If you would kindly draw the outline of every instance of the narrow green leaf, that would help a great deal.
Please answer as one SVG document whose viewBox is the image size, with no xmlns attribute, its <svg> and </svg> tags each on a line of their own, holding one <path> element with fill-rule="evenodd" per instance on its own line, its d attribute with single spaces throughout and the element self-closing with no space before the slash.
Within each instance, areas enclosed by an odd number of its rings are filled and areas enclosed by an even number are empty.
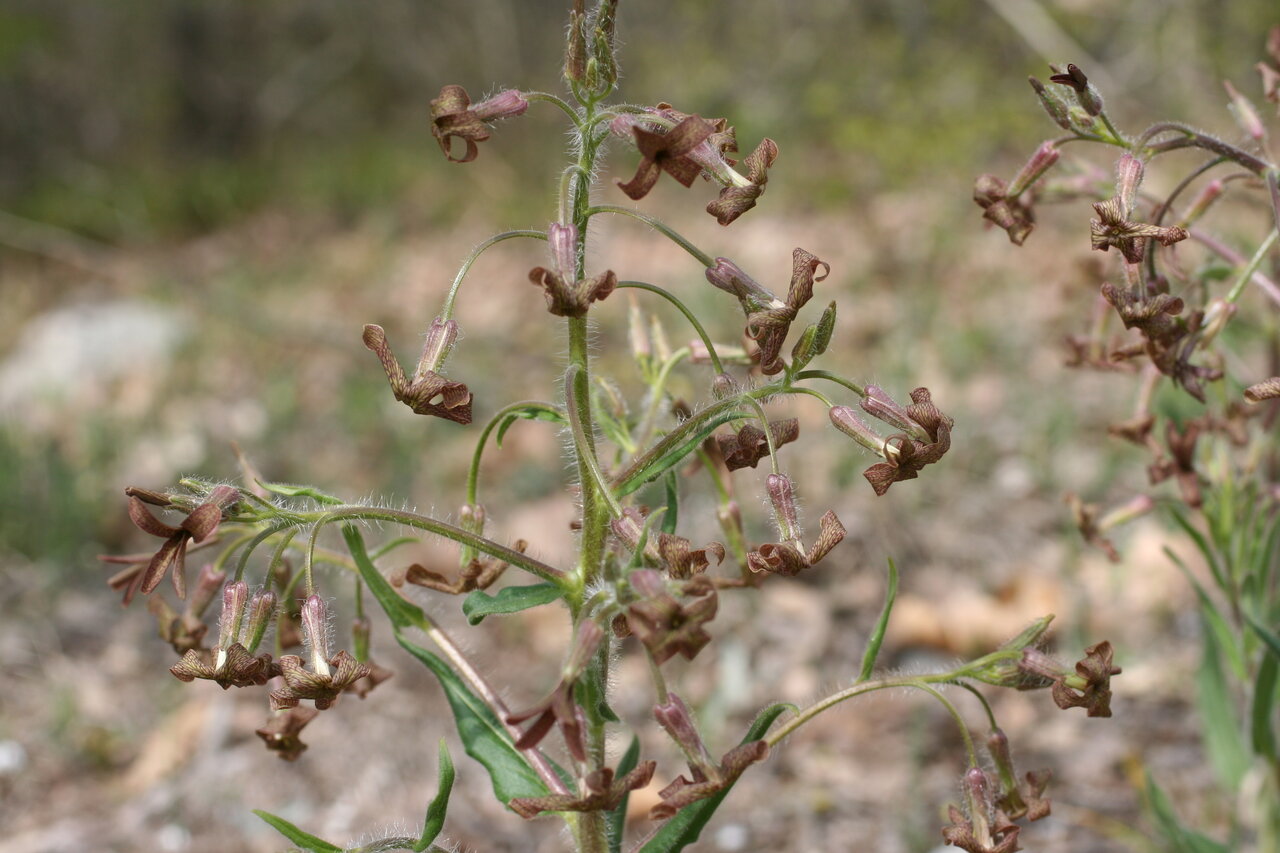
<svg viewBox="0 0 1280 853">
<path fill-rule="evenodd" d="M 1203 617 L 1216 637 L 1219 646 L 1227 656 L 1228 663 L 1235 678 L 1239 681 L 1247 680 L 1243 653 L 1234 631 L 1207 592 L 1180 558 L 1166 546 L 1163 550 L 1192 586 L 1197 595 Z"/>
<path fill-rule="evenodd" d="M 265 483 L 261 481 L 254 481 L 264 488 L 273 493 L 288 497 L 300 497 L 309 498 L 323 505 L 341 505 L 345 503 L 341 498 L 326 494 L 312 487 L 275 483 Z"/>
<path fill-rule="evenodd" d="M 1280 658 L 1280 636 L 1265 627 L 1256 619 L 1251 615 L 1245 612 L 1244 616 L 1249 625 L 1259 637 L 1263 640 L 1269 651 L 1270 655 Z"/>
<path fill-rule="evenodd" d="M 428 849 L 442 830 L 446 814 L 451 791 L 455 778 L 455 769 L 445 741 L 442 737 L 439 746 L 438 771 L 438 784 L 437 793 L 428 807 L 421 837 L 412 849 L 417 853 Z"/>
<path fill-rule="evenodd" d="M 532 608 L 558 600 L 563 596 L 563 590 L 554 584 L 548 583 L 541 583 L 533 585 L 505 587 L 494 596 L 478 589 L 468 594 L 462 605 L 462 609 L 470 624 L 477 625 L 487 616 L 509 614 Z"/>
<path fill-rule="evenodd" d="M 1239 726 L 1238 716 L 1221 663 L 1220 651 L 1216 637 L 1212 631 L 1206 630 L 1203 635 L 1204 652 L 1201 664 L 1196 674 L 1197 695 L 1195 699 L 1202 715 L 1205 748 L 1219 778 L 1230 791 L 1236 790 L 1248 767 L 1249 761 Z"/>
<path fill-rule="evenodd" d="M 1161 833 L 1169 843 L 1171 852 L 1179 853 L 1230 853 L 1229 848 L 1195 831 L 1184 827 L 1180 822 L 1167 795 L 1155 782 L 1148 771 L 1146 775 L 1146 784 L 1145 793 L 1148 806 Z"/>
<path fill-rule="evenodd" d="M 619 804 L 606 815 L 609 853 L 620 853 L 622 844 L 629 796 L 629 791 L 623 797 Z M 640 743 L 637 737 L 633 736 L 630 745 L 621 758 L 615 772 L 615 777 L 621 777 L 630 772 L 638 765 L 640 753 Z"/>
<path fill-rule="evenodd" d="M 407 640 L 398 631 L 396 637 L 401 646 L 430 669 L 440 682 L 452 709 L 461 739 L 467 754 L 484 766 L 490 775 L 495 797 L 504 804 L 517 797 L 540 797 L 548 794 L 546 787 L 515 746 L 505 727 L 490 708 L 470 690 L 441 658 Z"/>
<path fill-rule="evenodd" d="M 676 853 L 697 840 L 702 830 L 733 787 L 729 786 L 712 797 L 695 803 L 679 811 L 644 841 L 635 853 Z M 798 712 L 797 707 L 789 703 L 777 703 L 763 710 L 749 728 L 741 743 L 746 743 L 761 739 L 776 719 L 786 711 Z"/>
<path fill-rule="evenodd" d="M 423 627 L 426 623 L 425 615 L 419 607 L 406 599 L 390 584 L 373 563 L 368 554 L 360 531 L 354 524 L 344 524 L 342 530 L 348 549 L 363 580 L 393 624 L 398 629 L 406 627 Z"/>
<path fill-rule="evenodd" d="M 632 493 L 644 485 L 680 463 L 700 446 L 702 441 L 721 425 L 745 416 L 741 411 L 733 410 L 711 418 L 697 429 L 675 441 L 653 460 L 636 470 L 631 472 L 616 485 L 615 496 L 620 498 Z M 664 446 L 661 441 L 658 446 Z"/>
<path fill-rule="evenodd" d="M 495 443 L 500 449 L 505 434 L 514 422 L 520 419 L 537 420 L 557 423 L 563 425 L 567 423 L 562 412 L 551 405 L 530 402 L 518 409 L 510 410 L 497 426 L 495 436 Z"/>
<path fill-rule="evenodd" d="M 876 625 L 863 656 L 859 681 L 866 681 L 871 677 L 887 628 L 891 612 L 895 602 L 899 577 L 894 560 L 888 559 L 888 583 L 884 603 Z"/>
<path fill-rule="evenodd" d="M 669 534 L 674 534 L 677 527 L 679 508 L 679 500 L 678 481 L 674 471 L 668 471 L 664 480 L 666 503 L 666 511 L 661 520 L 661 530 Z"/>
<path fill-rule="evenodd" d="M 1220 590 L 1229 592 L 1229 585 L 1215 550 L 1202 533 L 1180 512 L 1175 510 L 1172 514 L 1175 521 L 1192 540 L 1206 560 Z"/>
<path fill-rule="evenodd" d="M 1251 740 L 1254 753 L 1261 755 L 1273 762 L 1277 759 L 1277 744 L 1273 718 L 1273 712 L 1276 702 L 1278 675 L 1280 671 L 1280 656 L 1268 654 L 1263 657 L 1255 680 L 1251 712 Z"/>
<path fill-rule="evenodd" d="M 341 853 L 342 848 L 308 833 L 286 820 L 263 810 L 253 810 L 253 813 L 266 822 L 293 843 L 302 849 L 314 853 Z"/>
</svg>

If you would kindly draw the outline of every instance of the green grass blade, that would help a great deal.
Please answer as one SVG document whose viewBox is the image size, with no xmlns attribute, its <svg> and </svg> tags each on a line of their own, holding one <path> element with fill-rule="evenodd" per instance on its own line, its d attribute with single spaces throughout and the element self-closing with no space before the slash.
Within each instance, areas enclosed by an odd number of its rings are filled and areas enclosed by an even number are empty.
<svg viewBox="0 0 1280 853">
<path fill-rule="evenodd" d="M 303 850 L 313 853 L 342 853 L 342 848 L 308 833 L 286 820 L 263 810 L 253 810 L 254 814 L 261 818 L 289 840 Z"/>
<path fill-rule="evenodd" d="M 445 819 L 452 787 L 455 779 L 455 769 L 445 741 L 442 737 L 439 746 L 438 773 L 438 784 L 437 793 L 428 807 L 422 833 L 413 850 L 418 853 L 428 849 L 442 830 Z"/>
<path fill-rule="evenodd" d="M 887 628 L 891 612 L 895 602 L 898 586 L 899 575 L 893 560 L 889 558 L 888 565 L 888 584 L 883 607 L 864 654 L 858 682 L 866 681 L 871 677 Z"/>
</svg>

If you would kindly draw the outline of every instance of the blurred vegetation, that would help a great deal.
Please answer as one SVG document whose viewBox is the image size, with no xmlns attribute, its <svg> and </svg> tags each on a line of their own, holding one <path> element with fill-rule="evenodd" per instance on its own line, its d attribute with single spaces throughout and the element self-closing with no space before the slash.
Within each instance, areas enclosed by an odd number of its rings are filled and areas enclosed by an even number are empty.
<svg viewBox="0 0 1280 853">
<path fill-rule="evenodd" d="M 196 234 L 270 205 L 319 211 L 345 218 L 376 207 L 406 203 L 406 189 L 429 176 L 433 187 L 451 187 L 458 174 L 429 156 L 427 102 L 444 82 L 461 82 L 477 95 L 499 84 L 556 89 L 564 0 L 401 0 L 259 3 L 248 0 L 133 0 L 88 4 L 67 0 L 11 0 L 0 12 L 0 210 L 116 243 Z M 638 102 L 675 98 L 685 110 L 733 117 L 745 145 L 768 133 L 780 141 L 789 190 L 817 205 L 843 205 L 867 192 L 953 175 L 963 184 L 974 167 L 1046 130 L 1021 79 L 1044 71 L 1044 59 L 1075 60 L 1118 81 L 1129 99 L 1151 113 L 1189 114 L 1184 99 L 1203 92 L 1203 77 L 1244 79 L 1276 7 L 1270 1 L 1148 0 L 1127 3 L 940 0 L 775 3 L 768 0 L 650 0 L 621 6 L 626 91 Z M 545 145 L 494 144 L 511 163 L 510 199 L 545 196 Z M 413 211 L 430 221 L 451 216 L 453 192 L 413 195 Z"/>
</svg>

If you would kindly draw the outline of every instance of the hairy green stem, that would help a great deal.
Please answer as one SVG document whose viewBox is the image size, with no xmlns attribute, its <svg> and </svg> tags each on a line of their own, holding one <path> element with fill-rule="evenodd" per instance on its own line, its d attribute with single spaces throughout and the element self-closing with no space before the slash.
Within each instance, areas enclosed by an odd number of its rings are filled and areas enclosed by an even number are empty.
<svg viewBox="0 0 1280 853">
<path fill-rule="evenodd" d="M 716 266 L 716 261 L 685 238 L 660 220 L 656 218 L 626 207 L 615 205 L 596 205 L 586 210 L 585 216 L 589 218 L 601 213 L 613 213 L 630 217 L 645 223 L 677 244 L 695 258 L 706 267 L 710 268 Z"/>
<path fill-rule="evenodd" d="M 455 302 L 463 280 L 472 266 L 482 253 L 494 245 L 507 240 L 522 237 L 545 240 L 547 236 L 544 231 L 530 230 L 512 230 L 495 235 L 487 239 L 474 248 L 465 260 L 455 276 L 441 311 L 441 319 L 447 321 L 451 319 L 454 310 Z"/>
</svg>

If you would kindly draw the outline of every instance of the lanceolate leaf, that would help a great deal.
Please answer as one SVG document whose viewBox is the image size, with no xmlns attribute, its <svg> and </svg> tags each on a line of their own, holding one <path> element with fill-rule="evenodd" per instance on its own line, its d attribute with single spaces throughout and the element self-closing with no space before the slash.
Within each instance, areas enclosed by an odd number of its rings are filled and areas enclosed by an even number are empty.
<svg viewBox="0 0 1280 853">
<path fill-rule="evenodd" d="M 533 585 L 506 587 L 494 595 L 478 589 L 471 592 L 463 602 L 462 609 L 471 625 L 479 624 L 488 615 L 511 614 L 555 601 L 562 597 L 563 591 L 557 586 L 547 582 Z"/>
<path fill-rule="evenodd" d="M 419 853 L 431 847 L 432 843 L 442 830 L 445 818 L 452 786 L 455 778 L 455 770 L 444 739 L 441 739 L 439 747 L 438 772 L 438 786 L 436 794 L 428 808 L 421 837 L 413 847 L 414 853 Z"/>
<path fill-rule="evenodd" d="M 1181 824 L 1166 793 L 1157 785 L 1148 773 L 1146 777 L 1146 795 L 1148 806 L 1161 833 L 1169 843 L 1168 849 L 1177 853 L 1229 853 L 1229 848 Z"/>
<path fill-rule="evenodd" d="M 515 746 L 505 727 L 488 706 L 468 688 L 447 664 L 435 654 L 414 644 L 397 633 L 397 641 L 416 658 L 429 668 L 441 683 L 451 707 L 465 751 L 489 771 L 496 799 L 504 803 L 518 797 L 540 797 L 549 794 L 546 787 Z"/>
<path fill-rule="evenodd" d="M 1277 759 L 1277 744 L 1273 712 L 1276 705 L 1277 693 L 1277 676 L 1280 671 L 1280 657 L 1269 653 L 1263 659 L 1258 671 L 1254 686 L 1254 693 L 1251 714 L 1251 736 L 1253 751 L 1273 762 Z"/>
<path fill-rule="evenodd" d="M 287 820 L 262 810 L 254 810 L 254 813 L 300 848 L 313 853 L 341 853 L 342 848 L 321 839 L 302 830 Z"/>
<path fill-rule="evenodd" d="M 634 853 L 676 853 L 697 840 L 702 830 L 733 786 L 729 786 L 714 796 L 693 804 L 679 811 L 638 847 Z M 786 711 L 798 711 L 794 705 L 787 703 L 777 703 L 763 710 L 749 728 L 741 743 L 746 743 L 761 739 L 776 719 Z"/>
<path fill-rule="evenodd" d="M 425 617 L 421 608 L 401 596 L 378 570 L 369 557 L 362 537 L 356 525 L 344 524 L 342 530 L 344 538 L 358 570 L 366 585 L 397 629 L 408 627 L 422 627 L 425 623 Z"/>
<path fill-rule="evenodd" d="M 733 410 L 711 418 L 689 434 L 682 434 L 677 438 L 669 436 L 656 446 L 662 450 L 657 457 L 636 470 L 627 472 L 626 476 L 615 485 L 615 494 L 618 498 L 632 493 L 648 482 L 680 463 L 700 446 L 701 442 L 722 424 L 744 417 L 743 413 Z"/>
<path fill-rule="evenodd" d="M 1203 634 L 1204 649 L 1202 663 L 1196 674 L 1197 694 L 1196 698 L 1203 720 L 1203 728 L 1206 750 L 1219 777 L 1228 789 L 1235 791 L 1248 767 L 1249 760 L 1239 726 L 1238 715 L 1222 665 L 1220 652 L 1215 634 L 1207 630 Z"/>
<path fill-rule="evenodd" d="M 859 681 L 866 681 L 871 677 L 887 628 L 891 612 L 896 599 L 898 584 L 898 572 L 894 562 L 891 558 L 889 562 L 888 583 L 884 603 L 874 631 L 869 640 L 862 662 Z"/>
</svg>

